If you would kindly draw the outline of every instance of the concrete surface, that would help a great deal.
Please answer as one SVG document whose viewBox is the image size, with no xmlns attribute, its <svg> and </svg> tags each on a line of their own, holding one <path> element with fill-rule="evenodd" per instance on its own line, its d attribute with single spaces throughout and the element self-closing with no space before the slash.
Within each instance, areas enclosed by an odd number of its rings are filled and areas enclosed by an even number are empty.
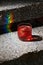
<svg viewBox="0 0 43 65">
<path fill-rule="evenodd" d="M 14 14 L 14 22 L 19 22 L 29 20 L 36 18 L 38 18 L 43 17 L 43 2 L 20 2 L 11 4 L 7 3 L 6 5 L 4 4 L 1 5 L 0 3 L 0 18 L 2 17 L 2 20 L 0 19 L 0 25 L 8 24 L 5 22 L 7 21 L 2 21 L 4 20 L 2 16 L 6 16 L 4 15 L 6 14 L 7 16 L 7 12 L 9 12 L 9 15 L 12 11 Z M 9 21 L 9 23 L 10 23 L 10 22 Z"/>
<path fill-rule="evenodd" d="M 2 63 L 0 63 L 0 65 L 43 65 L 43 51 L 42 51 L 37 52 L 39 53 L 35 52 L 30 53 L 32 52 L 24 54 L 21 56 L 19 58 L 8 61 L 6 61 Z"/>
<path fill-rule="evenodd" d="M 11 60 L 15 58 L 17 58 L 21 56 L 26 53 L 31 52 L 37 51 L 37 52 L 41 50 L 43 50 L 43 40 L 39 41 L 31 42 L 24 42 L 20 40 L 19 39 L 17 33 L 18 32 L 10 32 L 12 33 L 8 33 L 1 35 L 0 36 L 0 62 L 6 61 L 7 60 Z M 43 26 L 39 27 L 33 28 L 32 34 L 41 36 L 43 39 Z"/>
</svg>

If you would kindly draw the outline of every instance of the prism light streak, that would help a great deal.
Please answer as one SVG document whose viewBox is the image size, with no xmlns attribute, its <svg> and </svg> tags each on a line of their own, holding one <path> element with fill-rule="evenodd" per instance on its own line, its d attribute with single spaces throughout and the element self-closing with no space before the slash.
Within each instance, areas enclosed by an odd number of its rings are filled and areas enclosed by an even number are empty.
<svg viewBox="0 0 43 65">
<path fill-rule="evenodd" d="M 5 20 L 6 25 L 4 25 L 3 30 L 5 32 L 11 32 L 12 31 L 10 27 L 12 26 L 10 24 L 14 22 L 14 14 L 12 13 L 8 13 L 10 14 L 6 14 L 4 18 Z"/>
<path fill-rule="evenodd" d="M 4 27 L 2 29 L 3 33 L 11 32 L 11 31 L 8 26 L 9 25 L 4 25 Z"/>
</svg>

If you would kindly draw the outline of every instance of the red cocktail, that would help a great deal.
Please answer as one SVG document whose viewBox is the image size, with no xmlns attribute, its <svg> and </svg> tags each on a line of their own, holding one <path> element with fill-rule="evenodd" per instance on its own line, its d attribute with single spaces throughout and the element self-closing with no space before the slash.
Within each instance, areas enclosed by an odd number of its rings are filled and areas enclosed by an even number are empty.
<svg viewBox="0 0 43 65">
<path fill-rule="evenodd" d="M 27 23 L 23 23 L 19 25 L 17 31 L 18 29 L 18 35 L 19 39 L 21 39 L 23 41 L 31 41 L 32 39 L 32 28 L 31 24 Z"/>
</svg>

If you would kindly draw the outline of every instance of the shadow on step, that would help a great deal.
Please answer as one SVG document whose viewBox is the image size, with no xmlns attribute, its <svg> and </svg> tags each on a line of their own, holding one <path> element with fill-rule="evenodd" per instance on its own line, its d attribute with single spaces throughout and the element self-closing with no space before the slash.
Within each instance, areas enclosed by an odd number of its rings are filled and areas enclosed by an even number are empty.
<svg viewBox="0 0 43 65">
<path fill-rule="evenodd" d="M 23 55 L 17 59 L 14 59 L 10 61 L 5 61 L 4 63 L 0 64 L 1 65 L 43 65 L 43 51 L 39 51 L 41 52 L 36 52 L 28 53 Z"/>
<path fill-rule="evenodd" d="M 43 26 L 43 21 L 39 21 L 38 19 L 30 19 L 32 20 L 28 20 L 19 22 L 12 23 L 8 25 L 1 25 L 0 28 L 0 35 L 3 34 L 11 32 L 17 31 L 17 28 L 20 23 L 25 23 L 23 22 L 28 23 L 29 23 L 33 26 L 31 27 L 36 27 Z"/>
</svg>

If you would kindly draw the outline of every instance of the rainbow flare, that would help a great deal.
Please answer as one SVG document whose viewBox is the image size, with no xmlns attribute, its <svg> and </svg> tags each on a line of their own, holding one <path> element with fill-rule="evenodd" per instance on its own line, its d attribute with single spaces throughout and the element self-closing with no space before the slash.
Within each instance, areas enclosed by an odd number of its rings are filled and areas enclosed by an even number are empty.
<svg viewBox="0 0 43 65">
<path fill-rule="evenodd" d="M 5 32 L 11 32 L 12 31 L 10 27 L 11 27 L 11 23 L 15 22 L 14 21 L 14 14 L 12 13 L 7 13 L 4 18 L 6 25 L 4 25 L 3 30 Z"/>
</svg>

